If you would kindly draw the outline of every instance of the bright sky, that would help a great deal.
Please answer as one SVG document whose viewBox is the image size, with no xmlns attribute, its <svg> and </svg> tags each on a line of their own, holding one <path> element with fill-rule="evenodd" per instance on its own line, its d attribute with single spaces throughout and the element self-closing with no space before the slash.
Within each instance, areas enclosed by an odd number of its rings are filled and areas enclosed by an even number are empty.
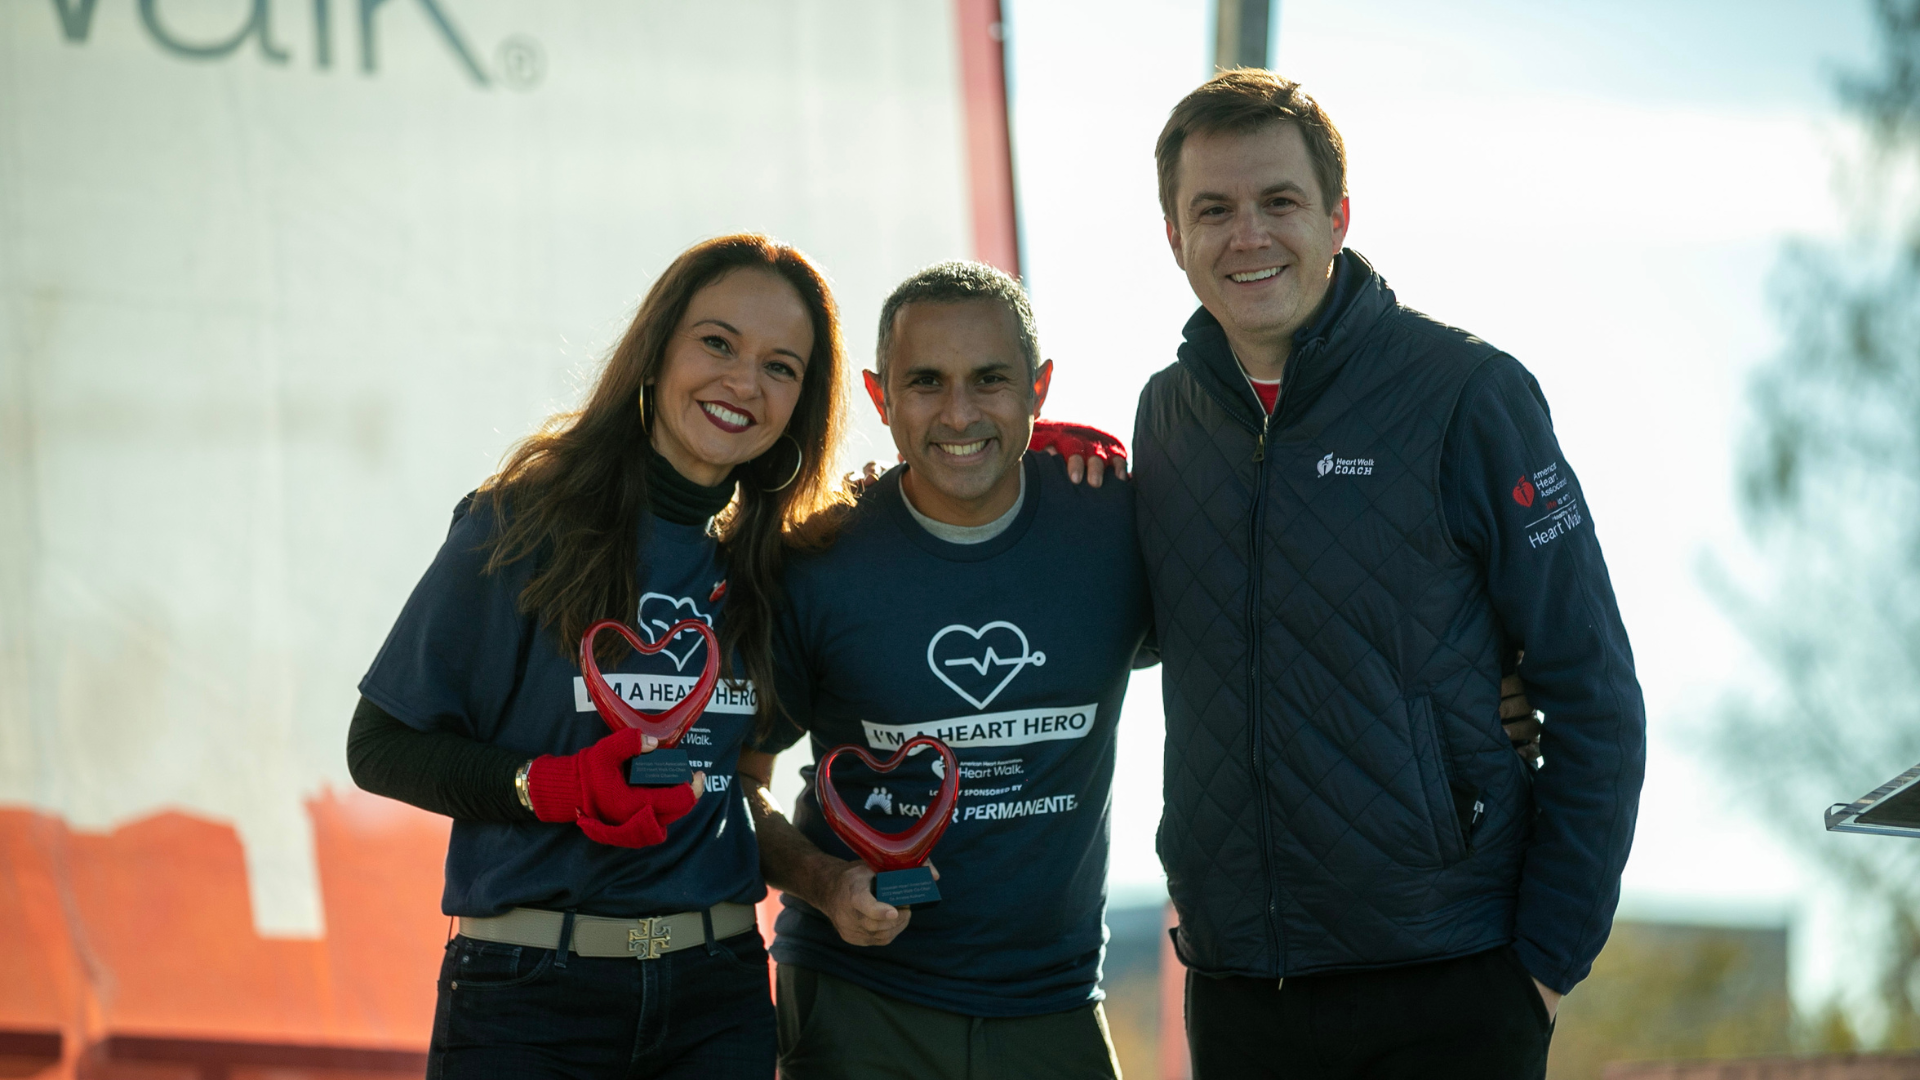
<svg viewBox="0 0 1920 1080">
<path fill-rule="evenodd" d="M 1739 567 L 1742 548 L 1731 488 L 1748 372 L 1780 343 L 1765 292 L 1784 240 L 1839 231 L 1829 176 L 1843 133 L 1829 88 L 1833 70 L 1872 58 L 1865 2 L 1570 0 L 1284 0 L 1275 68 L 1307 84 L 1341 127 L 1350 153 L 1351 245 L 1374 263 L 1405 302 L 1507 349 L 1534 371 L 1550 401 L 1564 452 L 1584 483 L 1631 637 L 1648 703 L 1651 754 L 1636 846 L 1626 875 L 1623 914 L 1794 924 L 1796 994 L 1811 1005 L 1845 972 L 1832 899 L 1811 888 L 1812 874 L 1747 818 L 1698 748 L 1719 697 L 1756 672 L 1743 640 L 1701 585 L 1701 565 L 1717 558 Z M 1026 258 L 1045 350 L 1058 364 L 1049 413 L 1130 433 L 1138 387 L 1170 361 L 1194 299 L 1167 253 L 1154 193 L 1151 144 L 1169 108 L 1210 72 L 1210 4 L 1202 0 L 1122 0 L 1098 6 L 1007 0 L 1017 164 Z M 1149 900 L 1164 888 L 1152 842 L 1160 811 L 1160 685 L 1155 671 L 1135 676 L 1122 731 L 1114 807 L 1114 900 Z"/>
</svg>

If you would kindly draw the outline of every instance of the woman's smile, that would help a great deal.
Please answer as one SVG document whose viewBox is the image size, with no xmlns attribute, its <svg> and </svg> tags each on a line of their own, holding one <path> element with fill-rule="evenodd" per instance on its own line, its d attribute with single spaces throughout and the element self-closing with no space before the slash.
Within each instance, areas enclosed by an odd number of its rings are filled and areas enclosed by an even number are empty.
<svg viewBox="0 0 1920 1080">
<path fill-rule="evenodd" d="M 755 417 L 746 410 L 725 401 L 713 400 L 701 400 L 697 402 L 711 423 L 725 431 L 736 434 L 746 431 L 756 423 Z"/>
</svg>

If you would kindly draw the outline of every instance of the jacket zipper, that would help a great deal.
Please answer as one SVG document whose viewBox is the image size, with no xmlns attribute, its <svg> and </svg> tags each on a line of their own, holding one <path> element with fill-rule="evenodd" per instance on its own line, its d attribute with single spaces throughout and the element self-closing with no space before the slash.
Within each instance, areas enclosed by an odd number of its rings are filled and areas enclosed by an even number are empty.
<svg viewBox="0 0 1920 1080">
<path fill-rule="evenodd" d="M 1268 799 L 1260 767 L 1261 748 L 1259 695 L 1260 641 L 1258 612 L 1261 583 L 1259 551 L 1262 529 L 1265 445 L 1275 417 L 1282 415 L 1289 383 L 1285 372 L 1295 370 L 1307 351 L 1288 360 L 1272 413 L 1265 413 L 1258 427 L 1248 424 L 1248 430 L 1257 437 L 1252 460 L 1255 466 L 1250 522 L 1249 569 L 1250 585 L 1246 613 L 1249 648 L 1248 679 L 1249 756 L 1250 776 L 1256 799 L 1261 861 L 1266 880 L 1266 917 L 1271 948 L 1270 958 L 1276 971 L 1280 968 L 1280 957 L 1283 950 L 1277 914 L 1277 889 L 1272 864 L 1271 845 L 1268 835 Z M 1230 398 L 1222 398 L 1197 378 L 1202 393 L 1213 399 L 1231 419 L 1241 421 Z"/>
<path fill-rule="evenodd" d="M 1286 385 L 1283 372 L 1283 382 L 1277 394 L 1273 411 L 1263 416 L 1252 461 L 1255 466 L 1250 523 L 1249 564 L 1250 584 L 1247 608 L 1247 630 L 1249 646 L 1248 681 L 1249 755 L 1251 785 L 1255 791 L 1261 859 L 1266 882 L 1265 912 L 1271 946 L 1271 960 L 1274 972 L 1281 972 L 1283 947 L 1277 916 L 1276 891 L 1268 827 L 1269 807 L 1261 760 L 1262 756 L 1261 667 L 1260 599 L 1262 590 L 1261 541 L 1263 535 L 1265 442 L 1271 430 L 1274 416 L 1279 414 L 1285 399 Z"/>
</svg>

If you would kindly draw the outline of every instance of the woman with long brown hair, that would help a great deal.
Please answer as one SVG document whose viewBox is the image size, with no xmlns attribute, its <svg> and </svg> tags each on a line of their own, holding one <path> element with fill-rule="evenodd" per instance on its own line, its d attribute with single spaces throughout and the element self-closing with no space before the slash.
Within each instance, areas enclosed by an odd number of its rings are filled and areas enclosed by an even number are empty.
<svg viewBox="0 0 1920 1080">
<path fill-rule="evenodd" d="M 764 951 L 750 907 L 765 894 L 752 829 L 734 773 L 739 747 L 772 718 L 771 626 L 783 551 L 799 522 L 836 499 L 829 463 L 844 418 L 843 359 L 834 301 L 821 275 L 800 252 L 755 235 L 708 240 L 682 254 L 652 287 L 580 411 L 558 416 L 511 452 L 499 473 L 457 506 L 451 531 L 364 680 L 347 747 L 353 777 L 363 788 L 454 817 L 442 907 L 460 923 L 443 963 L 428 1075 L 772 1077 L 776 1044 Z M 661 651 L 640 656 L 603 633 L 596 654 L 610 686 L 637 708 L 656 713 L 687 692 L 704 660 L 702 638 L 689 631 L 661 643 L 668 628 L 690 617 L 717 627 L 725 680 L 681 741 L 700 771 L 689 786 L 629 786 L 626 763 L 656 746 L 633 728 L 610 734 L 585 692 L 577 654 L 583 630 L 605 617 L 625 621 Z"/>
</svg>

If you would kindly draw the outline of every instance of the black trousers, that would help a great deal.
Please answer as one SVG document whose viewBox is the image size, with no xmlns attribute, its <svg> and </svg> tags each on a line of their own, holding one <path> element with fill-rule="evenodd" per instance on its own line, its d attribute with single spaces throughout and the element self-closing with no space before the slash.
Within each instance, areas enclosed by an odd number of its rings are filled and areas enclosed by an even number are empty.
<svg viewBox="0 0 1920 1080">
<path fill-rule="evenodd" d="M 767 957 L 758 933 L 749 931 L 704 947 L 685 949 L 650 960 L 594 957 L 455 937 L 448 945 L 439 983 L 439 997 L 427 1071 L 428 1080 L 559 1078 L 593 1080 L 772 1080 L 775 1071 L 776 1039 Z"/>
<path fill-rule="evenodd" d="M 1120 1073 L 1100 1004 L 1091 1003 L 1062 1012 L 1022 1017 L 975 1018 L 907 1002 L 809 968 L 783 963 L 777 965 L 777 1010 L 781 1051 L 781 1080 L 1118 1080 Z"/>
<path fill-rule="evenodd" d="M 1464 1080 L 1542 1080 L 1553 1025 L 1532 979 L 1510 947 L 1461 958 L 1379 971 L 1293 977 L 1283 983 L 1244 977 L 1213 978 L 1188 972 L 1186 1024 L 1195 1080 L 1379 1080 L 1460 1078 Z"/>
</svg>

